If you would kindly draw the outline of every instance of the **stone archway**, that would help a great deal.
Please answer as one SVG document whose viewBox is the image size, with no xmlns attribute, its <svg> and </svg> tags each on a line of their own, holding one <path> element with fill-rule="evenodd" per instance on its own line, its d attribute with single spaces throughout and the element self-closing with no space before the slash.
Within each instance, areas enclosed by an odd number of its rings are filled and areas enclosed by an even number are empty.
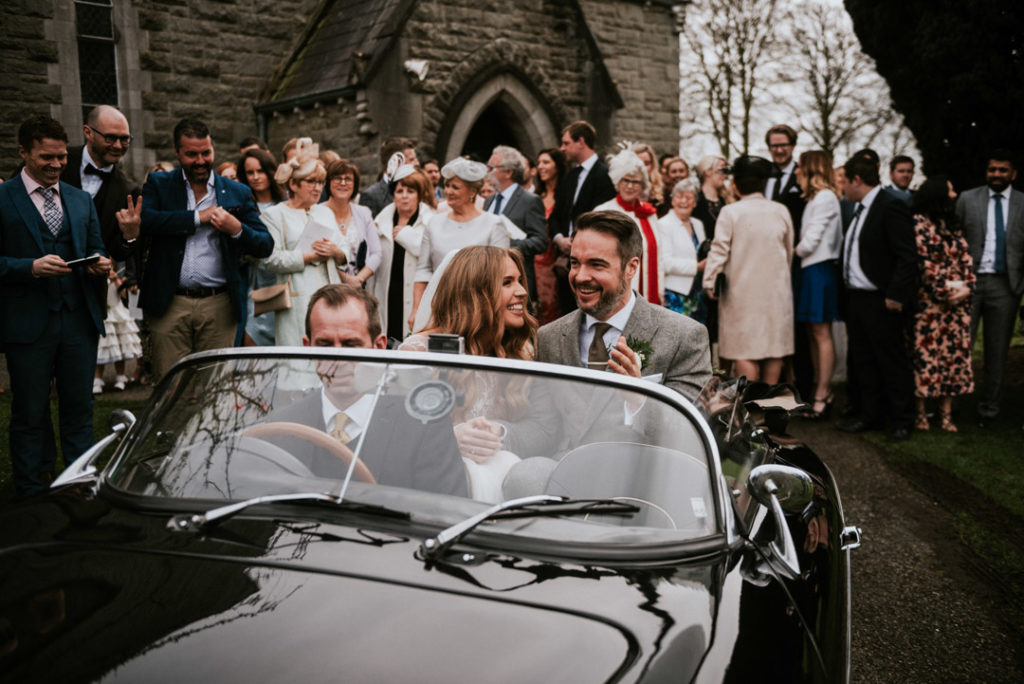
<svg viewBox="0 0 1024 684">
<path fill-rule="evenodd" d="M 569 110 L 558 95 L 559 91 L 526 50 L 506 39 L 500 38 L 486 48 L 468 54 L 452 72 L 426 105 L 421 141 L 431 148 L 442 162 L 462 154 L 468 146 L 485 161 L 491 150 L 485 146 L 493 141 L 513 144 L 526 154 L 533 155 L 542 148 L 558 144 L 560 128 L 573 119 L 576 113 Z"/>
<path fill-rule="evenodd" d="M 451 119 L 441 157 L 447 160 L 466 153 L 485 161 L 496 144 L 508 144 L 531 156 L 535 155 L 540 149 L 557 144 L 559 132 L 547 112 L 547 108 L 519 79 L 510 73 L 502 73 L 485 82 L 465 102 L 456 116 Z"/>
</svg>

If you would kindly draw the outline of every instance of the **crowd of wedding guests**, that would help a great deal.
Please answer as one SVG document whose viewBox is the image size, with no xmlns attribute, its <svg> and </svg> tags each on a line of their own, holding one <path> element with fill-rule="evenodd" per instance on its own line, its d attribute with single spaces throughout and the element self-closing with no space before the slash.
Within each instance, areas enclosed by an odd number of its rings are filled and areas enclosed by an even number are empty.
<svg viewBox="0 0 1024 684">
<path fill-rule="evenodd" d="M 985 184 L 959 197 L 946 177 L 933 176 L 912 191 L 913 159 L 896 156 L 884 187 L 878 154 L 864 149 L 840 165 L 821 149 L 794 155 L 798 133 L 787 125 L 774 126 L 764 135 L 769 157 L 704 155 L 695 164 L 642 143 L 622 142 L 612 154 L 597 154 L 597 130 L 584 120 L 565 126 L 559 142 L 530 156 L 500 144 L 487 159 L 421 159 L 413 139 L 389 136 L 379 147 L 379 175 L 369 183 L 355 164 L 307 137 L 291 138 L 277 156 L 256 137 L 241 141 L 236 160 L 216 163 L 210 129 L 201 121 L 185 118 L 172 132 L 178 167 L 162 161 L 150 170 L 141 189 L 131 187 L 118 164 L 131 141 L 127 120 L 112 106 L 91 112 L 83 131 L 87 143 L 60 162 L 64 180 L 92 195 L 105 259 L 88 274 L 107 279 L 98 294 L 105 314 L 96 351 L 92 393 L 104 392 L 103 366 L 114 363 L 117 390 L 126 387 L 125 361 L 133 359 L 156 380 L 187 352 L 232 345 L 297 345 L 303 342 L 308 301 L 323 285 L 344 284 L 374 294 L 383 333 L 401 348 L 424 349 L 429 332 L 458 333 L 471 353 L 526 359 L 536 355 L 537 329 L 579 308 L 603 322 L 627 294 L 705 326 L 719 369 L 765 383 L 793 382 L 807 402 L 807 419 L 827 418 L 833 408 L 837 321 L 846 322 L 848 389 L 842 429 L 855 432 L 885 428 L 894 441 L 931 427 L 935 408 L 940 429 L 954 432 L 953 399 L 975 391 L 969 352 L 980 321 L 985 325 L 985 365 L 977 419 L 983 424 L 998 415 L 1003 370 L 1024 283 L 1024 213 L 1009 152 L 989 154 Z M 636 261 L 623 255 L 617 281 L 605 279 L 574 247 L 578 221 L 592 211 L 626 216 L 635 230 Z M 38 158 L 35 144 L 68 140 L 58 122 L 44 120 L 19 138 L 25 187 L 45 186 L 56 163 Z M 614 335 L 595 363 L 621 371 Z M 49 200 L 38 200 L 39 215 L 61 235 Z M 141 319 L 124 307 L 129 294 L 137 294 Z M 41 275 L 67 277 L 63 266 Z"/>
</svg>

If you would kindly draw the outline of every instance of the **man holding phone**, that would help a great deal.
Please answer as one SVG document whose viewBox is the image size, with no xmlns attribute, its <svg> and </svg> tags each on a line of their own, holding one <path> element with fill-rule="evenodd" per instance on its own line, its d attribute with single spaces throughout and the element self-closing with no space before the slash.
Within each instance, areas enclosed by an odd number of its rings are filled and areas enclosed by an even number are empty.
<svg viewBox="0 0 1024 684">
<path fill-rule="evenodd" d="M 90 195 L 59 180 L 67 162 L 67 135 L 60 122 L 40 114 L 25 121 L 18 131 L 19 153 L 26 164 L 18 176 L 0 186 L 0 341 L 4 346 L 11 383 L 12 407 L 9 429 L 13 476 L 17 496 L 23 497 L 44 491 L 55 474 L 56 451 L 50 415 L 50 383 L 55 379 L 58 394 L 61 450 L 66 465 L 82 454 L 93 443 L 93 397 L 91 389 L 99 335 L 103 330 L 104 308 L 93 279 L 105 279 L 111 264 L 105 253 L 95 206 Z"/>
</svg>

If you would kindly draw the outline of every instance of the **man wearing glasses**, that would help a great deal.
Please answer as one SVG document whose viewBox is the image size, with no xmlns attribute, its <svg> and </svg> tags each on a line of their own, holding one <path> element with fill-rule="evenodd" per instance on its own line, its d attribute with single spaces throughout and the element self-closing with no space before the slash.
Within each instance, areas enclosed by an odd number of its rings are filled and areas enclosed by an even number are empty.
<svg viewBox="0 0 1024 684">
<path fill-rule="evenodd" d="M 124 174 L 119 163 L 126 153 L 132 140 L 128 120 L 116 107 L 101 104 L 90 112 L 83 127 L 85 146 L 68 149 L 68 161 L 61 178 L 66 183 L 89 193 L 93 200 L 99 217 L 102 237 L 108 254 L 116 261 L 125 261 L 134 250 L 139 232 L 138 204 L 129 197 L 138 198 L 139 190 Z"/>
<path fill-rule="evenodd" d="M 153 343 L 153 366 L 156 377 L 162 377 L 176 361 L 190 353 L 240 344 L 245 325 L 248 267 L 242 257 L 266 258 L 273 250 L 273 239 L 261 221 L 249 187 L 214 174 L 214 149 L 208 126 L 197 119 L 182 119 L 173 131 L 175 153 L 182 168 L 167 172 L 151 173 L 143 188 L 141 212 L 141 234 L 149 240 L 149 252 L 139 301 L 149 322 Z"/>
</svg>

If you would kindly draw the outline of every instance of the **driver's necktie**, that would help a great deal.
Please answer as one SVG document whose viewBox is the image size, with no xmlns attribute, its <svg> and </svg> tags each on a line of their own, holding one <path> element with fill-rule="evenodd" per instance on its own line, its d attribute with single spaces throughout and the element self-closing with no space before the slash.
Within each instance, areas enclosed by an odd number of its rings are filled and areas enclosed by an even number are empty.
<svg viewBox="0 0 1024 684">
<path fill-rule="evenodd" d="M 330 433 L 332 437 L 342 444 L 347 445 L 352 441 L 352 437 L 350 437 L 344 429 L 350 420 L 349 416 L 343 413 L 338 413 L 335 419 L 335 424 Z"/>
</svg>

